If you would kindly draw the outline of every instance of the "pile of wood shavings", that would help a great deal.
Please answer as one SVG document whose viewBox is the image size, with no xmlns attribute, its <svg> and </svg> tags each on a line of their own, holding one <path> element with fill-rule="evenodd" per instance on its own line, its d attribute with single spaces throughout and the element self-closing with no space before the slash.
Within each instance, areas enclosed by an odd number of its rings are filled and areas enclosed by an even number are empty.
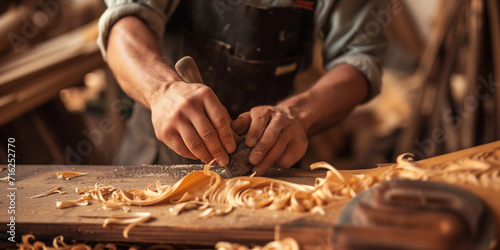
<svg viewBox="0 0 500 250">
<path fill-rule="evenodd" d="M 468 157 L 464 157 L 453 161 L 449 161 L 429 167 L 425 168 L 417 162 L 413 162 L 413 155 L 408 153 L 400 155 L 397 159 L 397 164 L 390 166 L 388 170 L 381 175 L 382 180 L 391 180 L 396 178 L 422 180 L 439 180 L 454 184 L 467 184 L 500 190 L 500 150 L 494 150 L 492 151 L 487 151 L 474 154 Z"/>
<path fill-rule="evenodd" d="M 115 190 L 112 186 L 107 186 L 100 184 L 90 189 L 77 189 L 81 196 L 75 203 L 87 200 L 93 200 L 102 201 L 104 209 L 118 209 L 132 205 L 143 206 L 161 203 L 170 204 L 177 204 L 169 210 L 176 215 L 186 210 L 197 208 L 207 211 L 203 217 L 226 214 L 232 211 L 232 207 L 239 207 L 255 209 L 283 210 L 298 212 L 309 212 L 324 213 L 322 206 L 338 201 L 353 198 L 359 193 L 378 183 L 396 178 L 426 180 L 440 179 L 450 183 L 468 183 L 491 187 L 500 188 L 500 149 L 489 152 L 484 152 L 468 157 L 427 168 L 423 167 L 412 161 L 412 154 L 404 154 L 399 156 L 396 164 L 386 168 L 379 175 L 342 173 L 326 162 L 321 162 L 311 165 L 311 169 L 324 168 L 328 170 L 325 178 L 317 178 L 314 186 L 304 185 L 263 177 L 237 177 L 230 179 L 224 179 L 218 174 L 209 170 L 210 164 L 205 165 L 203 171 L 196 171 L 189 174 L 172 186 L 162 185 L 157 181 L 154 188 L 150 185 L 144 189 Z M 225 206 L 215 209 L 209 204 L 220 204 Z"/>
<path fill-rule="evenodd" d="M 90 189 L 76 189 L 81 195 L 78 200 L 57 203 L 57 208 L 63 208 L 75 205 L 87 205 L 89 200 L 102 201 L 104 209 L 123 209 L 130 205 L 143 206 L 161 203 L 176 205 L 169 209 L 172 214 L 177 215 L 186 210 L 196 209 L 205 210 L 196 218 L 203 218 L 230 213 L 236 207 L 259 209 L 279 210 L 325 214 L 322 206 L 355 197 L 356 195 L 378 183 L 398 178 L 422 180 L 439 180 L 451 183 L 465 183 L 500 189 L 500 149 L 489 152 L 485 152 L 430 167 L 424 167 L 413 161 L 411 154 L 404 154 L 399 156 L 396 164 L 389 167 L 379 168 L 378 174 L 355 174 L 339 171 L 327 163 L 321 162 L 311 165 L 311 169 L 324 168 L 328 170 L 325 178 L 317 178 L 314 186 L 297 184 L 279 180 L 262 177 L 237 177 L 230 179 L 224 179 L 218 174 L 209 170 L 210 164 L 205 165 L 203 171 L 196 171 L 189 174 L 172 186 L 162 185 L 157 181 L 154 188 L 150 185 L 144 189 L 115 190 L 112 186 L 107 186 L 100 184 Z M 126 224 L 128 220 L 121 214 L 112 222 Z M 130 229 L 139 223 L 135 223 L 131 226 L 126 228 L 125 237 Z M 144 221 L 150 218 L 149 214 L 138 220 Z M 218 203 L 219 207 L 211 206 Z"/>
<path fill-rule="evenodd" d="M 205 210 L 199 217 L 207 217 L 226 214 L 232 211 L 233 207 L 240 207 L 256 209 L 282 210 L 300 212 L 311 212 L 324 213 L 322 206 L 332 202 L 351 198 L 375 183 L 376 178 L 370 176 L 341 173 L 327 163 L 322 162 L 311 165 L 311 169 L 324 168 L 328 170 L 325 178 L 317 178 L 315 186 L 304 185 L 263 177 L 238 177 L 230 179 L 224 179 L 218 174 L 209 170 L 210 164 L 206 165 L 202 171 L 192 172 L 172 186 L 166 185 L 162 186 L 158 180 L 154 188 L 150 185 L 144 189 L 115 190 L 112 186 L 107 186 L 100 184 L 91 189 L 78 191 L 83 192 L 79 199 L 69 202 L 77 204 L 87 200 L 102 201 L 104 209 L 116 209 L 132 205 L 143 206 L 161 203 L 170 204 L 177 204 L 169 210 L 174 214 L 178 214 L 186 210 L 197 208 Z M 219 204 L 224 206 L 215 209 L 209 204 Z M 58 202 L 58 208 L 62 204 L 67 204 L 68 202 Z"/>
</svg>

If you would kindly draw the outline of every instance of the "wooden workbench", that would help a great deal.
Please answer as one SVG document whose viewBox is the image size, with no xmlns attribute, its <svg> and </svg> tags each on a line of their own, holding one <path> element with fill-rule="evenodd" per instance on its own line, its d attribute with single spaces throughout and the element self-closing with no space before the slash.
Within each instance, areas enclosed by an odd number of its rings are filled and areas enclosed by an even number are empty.
<svg viewBox="0 0 500 250">
<path fill-rule="evenodd" d="M 112 215 L 122 213 L 122 211 L 106 211 L 102 209 L 102 204 L 94 201 L 92 205 L 62 209 L 56 209 L 56 201 L 73 200 L 80 196 L 74 191 L 76 187 L 91 187 L 96 183 L 111 185 L 118 189 L 143 188 L 159 179 L 162 184 L 172 184 L 189 172 L 202 169 L 202 165 L 178 166 L 106 166 L 17 165 L 15 186 L 16 198 L 16 238 L 19 243 L 21 235 L 31 233 L 38 239 L 50 240 L 56 236 L 63 235 L 67 240 L 114 242 L 156 243 L 205 246 L 212 249 L 216 242 L 223 240 L 236 242 L 264 244 L 274 239 L 276 225 L 280 225 L 280 234 L 304 238 L 304 244 L 317 245 L 326 244 L 330 235 L 330 229 L 335 222 L 338 214 L 344 203 L 328 207 L 328 216 L 323 216 L 293 212 L 260 210 L 238 209 L 226 216 L 203 219 L 194 219 L 201 211 L 190 211 L 174 217 L 169 211 L 170 205 L 162 205 L 143 207 L 131 207 L 132 212 L 148 211 L 152 213 L 152 219 L 142 226 L 138 226 L 132 229 L 127 240 L 122 235 L 124 226 L 102 227 L 104 219 Z M 315 177 L 324 177 L 326 171 L 312 171 L 296 169 L 286 170 L 276 169 L 269 174 L 281 179 L 298 183 L 313 185 Z M 0 223 L 5 226 L 9 219 L 7 214 L 9 185 L 4 180 L 0 185 L 1 194 L 0 199 Z M 55 173 L 66 170 L 86 172 L 88 175 L 66 180 L 58 180 Z M 40 198 L 31 199 L 30 197 L 51 189 L 57 186 L 61 187 L 61 191 L 67 191 L 67 194 L 55 194 Z M 1 230 L 0 235 L 3 243 L 6 238 L 5 230 Z M 315 237 L 303 237 L 308 234 Z M 223 169 L 216 168 L 220 173 Z"/>
<path fill-rule="evenodd" d="M 9 222 L 8 211 L 9 201 L 7 195 L 11 187 L 15 187 L 16 234 L 18 243 L 21 235 L 31 233 L 39 239 L 49 240 L 59 235 L 64 235 L 65 239 L 81 242 L 95 241 L 106 242 L 126 242 L 183 245 L 211 248 L 220 240 L 250 244 L 264 244 L 274 239 L 277 232 L 281 238 L 288 236 L 295 238 L 303 249 L 328 249 L 331 245 L 332 233 L 339 214 L 347 201 L 332 204 L 325 207 L 326 215 L 280 211 L 256 210 L 238 208 L 226 216 L 203 219 L 194 219 L 201 211 L 190 211 L 177 216 L 171 215 L 169 211 L 170 205 L 163 204 L 145 207 L 131 207 L 132 212 L 148 211 L 152 213 L 152 219 L 147 222 L 132 229 L 127 240 L 122 235 L 124 226 L 102 228 L 103 220 L 122 211 L 104 211 L 100 202 L 95 202 L 91 205 L 64 209 L 56 209 L 56 201 L 74 200 L 80 196 L 74 192 L 75 188 L 91 187 L 97 183 L 112 185 L 117 189 L 144 188 L 158 180 L 163 184 L 172 184 L 190 172 L 201 169 L 203 165 L 167 166 L 109 166 L 17 165 L 15 186 L 11 186 L 5 181 L 0 182 L 0 224 L 5 225 Z M 325 170 L 314 171 L 297 169 L 274 169 L 268 173 L 268 177 L 304 184 L 313 185 L 316 177 L 325 177 Z M 481 198 L 495 215 L 496 224 L 500 226 L 500 189 L 469 185 L 459 185 Z M 487 151 L 500 150 L 500 141 L 417 162 L 423 165 L 433 165 Z M 57 180 L 56 171 L 84 171 L 89 174 L 69 180 Z M 56 194 L 41 198 L 30 199 L 30 197 L 51 189 L 57 186 L 69 194 Z M 373 169 L 350 171 L 352 173 L 363 173 L 369 175 L 378 175 L 385 170 L 385 166 Z M 0 238 L 5 242 L 7 230 L 0 230 Z M 224 176 L 222 168 L 216 167 L 212 169 Z M 7 176 L 5 170 L 0 176 Z M 500 240 L 500 230 L 497 237 Z"/>
</svg>

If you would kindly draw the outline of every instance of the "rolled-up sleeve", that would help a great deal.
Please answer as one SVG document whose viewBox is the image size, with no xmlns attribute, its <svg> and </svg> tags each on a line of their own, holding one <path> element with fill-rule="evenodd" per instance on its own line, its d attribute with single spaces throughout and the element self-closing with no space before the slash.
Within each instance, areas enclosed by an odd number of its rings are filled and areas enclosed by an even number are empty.
<svg viewBox="0 0 500 250">
<path fill-rule="evenodd" d="M 319 2 L 320 6 L 317 15 L 318 20 L 317 27 L 323 33 L 324 39 L 324 46 L 323 50 L 324 66 L 326 70 L 330 70 L 337 65 L 346 63 L 352 65 L 365 75 L 369 83 L 369 95 L 365 101 L 370 100 L 380 92 L 382 71 L 385 53 L 388 45 L 388 41 L 383 30 L 391 20 L 393 11 L 389 0 L 345 0 L 331 1 L 325 0 Z"/>
<path fill-rule="evenodd" d="M 160 39 L 163 37 L 165 26 L 168 20 L 178 4 L 179 0 L 110 0 L 106 0 L 107 9 L 100 18 L 99 23 L 99 34 L 97 42 L 104 59 L 106 60 L 106 49 L 109 33 L 113 25 L 122 17 L 133 15 L 138 17 L 143 20 L 157 38 Z"/>
</svg>

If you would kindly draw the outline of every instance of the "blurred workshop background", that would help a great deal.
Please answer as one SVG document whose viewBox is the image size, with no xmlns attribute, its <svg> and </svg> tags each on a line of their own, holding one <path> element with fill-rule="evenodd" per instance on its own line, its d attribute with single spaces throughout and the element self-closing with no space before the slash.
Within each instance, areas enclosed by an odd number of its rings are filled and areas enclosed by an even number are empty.
<svg viewBox="0 0 500 250">
<path fill-rule="evenodd" d="M 397 154 L 411 152 L 421 159 L 482 144 L 500 139 L 500 71 L 500 8 L 498 0 L 394 0 L 402 7 L 388 20 L 379 20 L 380 27 L 385 27 L 391 43 L 384 70 L 382 92 L 378 97 L 356 109 L 348 119 L 329 130 L 312 138 L 302 164 L 306 167 L 313 162 L 326 161 L 341 169 L 366 168 L 374 167 L 379 163 L 394 162 Z M 111 164 L 119 147 L 126 122 L 133 103 L 120 89 L 102 58 L 96 44 L 98 18 L 106 8 L 103 0 L 2 0 L 0 7 L 0 141 L 5 142 L 11 137 L 16 139 L 16 164 Z M 323 72 L 321 58 L 321 42 L 318 38 L 313 67 L 297 76 L 296 91 L 309 87 Z M 0 163 L 7 163 L 6 142 L 0 144 Z"/>
</svg>

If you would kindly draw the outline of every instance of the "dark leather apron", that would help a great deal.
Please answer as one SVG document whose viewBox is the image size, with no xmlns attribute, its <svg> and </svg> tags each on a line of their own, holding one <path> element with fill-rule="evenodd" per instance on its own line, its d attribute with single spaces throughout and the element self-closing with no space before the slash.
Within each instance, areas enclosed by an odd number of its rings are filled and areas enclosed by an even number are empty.
<svg viewBox="0 0 500 250">
<path fill-rule="evenodd" d="M 170 59 L 175 61 L 186 55 L 192 56 L 197 63 L 204 81 L 216 94 L 233 119 L 240 114 L 260 105 L 273 105 L 291 94 L 295 76 L 302 63 L 308 64 L 311 55 L 314 11 L 295 7 L 261 7 L 248 4 L 241 1 L 205 0 L 182 0 L 166 28 L 166 37 L 176 37 L 180 34 L 181 40 L 180 53 Z M 151 148 L 151 140 L 156 140 L 151 123 L 150 112 L 137 104 L 129 124 L 117 162 L 119 164 L 181 164 L 192 163 L 179 156 L 158 140 L 156 148 Z M 146 129 L 135 120 L 148 124 Z M 152 158 L 153 151 L 156 157 Z M 142 152 L 144 156 L 137 155 Z M 146 138 L 146 133 L 151 136 Z"/>
</svg>

